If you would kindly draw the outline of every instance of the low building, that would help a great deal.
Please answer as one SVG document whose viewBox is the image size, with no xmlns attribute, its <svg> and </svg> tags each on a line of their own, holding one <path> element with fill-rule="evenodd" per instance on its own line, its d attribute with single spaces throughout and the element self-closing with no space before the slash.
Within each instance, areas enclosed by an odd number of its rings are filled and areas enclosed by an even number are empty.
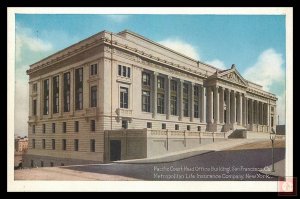
<svg viewBox="0 0 300 199">
<path fill-rule="evenodd" d="M 23 152 L 23 153 L 27 151 L 28 147 L 28 138 L 26 137 L 17 137 L 15 140 L 15 151 L 18 152 Z"/>
<path fill-rule="evenodd" d="M 122 159 L 141 158 L 149 157 L 194 147 L 210 142 L 226 139 L 226 134 L 238 129 L 244 129 L 257 132 L 269 132 L 276 123 L 276 96 L 262 89 L 262 86 L 244 79 L 233 64 L 228 70 L 221 70 L 212 66 L 183 55 L 133 32 L 126 30 L 116 34 L 104 31 L 92 36 L 54 54 L 32 65 L 27 72 L 29 76 L 30 99 L 29 108 L 29 150 L 26 165 L 50 166 L 74 164 L 99 163 Z"/>
</svg>

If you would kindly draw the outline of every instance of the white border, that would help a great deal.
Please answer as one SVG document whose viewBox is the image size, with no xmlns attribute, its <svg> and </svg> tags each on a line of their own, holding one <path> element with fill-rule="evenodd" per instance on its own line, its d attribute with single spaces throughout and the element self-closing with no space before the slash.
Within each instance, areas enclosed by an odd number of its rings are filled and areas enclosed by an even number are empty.
<svg viewBox="0 0 300 199">
<path fill-rule="evenodd" d="M 15 14 L 206 14 L 245 15 L 286 15 L 286 119 L 287 144 L 286 151 L 286 172 L 287 176 L 293 176 L 293 96 L 293 78 L 292 74 L 293 70 L 293 8 L 258 8 L 254 7 L 250 8 L 160 8 L 119 8 L 115 7 L 111 8 L 33 8 L 15 8 L 11 7 L 7 8 L 8 18 L 7 50 L 8 54 L 7 79 L 7 100 L 9 108 L 7 114 L 8 119 L 7 123 L 8 127 L 7 138 L 8 145 L 7 146 L 8 153 L 7 160 L 7 179 L 8 191 L 102 191 L 181 191 L 250 191 L 277 192 L 277 182 L 247 181 L 243 182 L 229 181 L 225 182 L 219 181 L 196 181 L 190 182 L 182 181 L 178 182 L 144 181 L 50 181 L 14 181 L 13 159 L 14 153 L 14 96 L 15 88 L 14 84 L 15 80 Z"/>
</svg>

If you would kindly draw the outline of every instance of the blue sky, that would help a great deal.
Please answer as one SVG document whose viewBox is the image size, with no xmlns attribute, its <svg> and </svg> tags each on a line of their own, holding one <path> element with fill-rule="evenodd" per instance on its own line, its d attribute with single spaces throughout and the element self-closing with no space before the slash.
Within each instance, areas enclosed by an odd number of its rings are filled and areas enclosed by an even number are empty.
<svg viewBox="0 0 300 199">
<path fill-rule="evenodd" d="M 27 131 L 26 120 L 28 113 L 28 84 L 27 86 L 28 78 L 25 72 L 29 65 L 53 53 L 103 30 L 111 31 L 116 33 L 125 29 L 128 29 L 180 52 L 196 59 L 213 65 L 220 68 L 229 68 L 231 64 L 235 64 L 240 73 L 247 79 L 263 85 L 264 89 L 274 93 L 279 97 L 278 106 L 281 123 L 285 120 L 285 62 L 286 58 L 285 51 L 285 15 L 106 15 L 46 14 L 16 14 L 16 111 L 20 113 L 15 117 L 16 125 L 16 133 L 22 135 Z M 17 103 L 20 99 L 27 103 Z"/>
</svg>

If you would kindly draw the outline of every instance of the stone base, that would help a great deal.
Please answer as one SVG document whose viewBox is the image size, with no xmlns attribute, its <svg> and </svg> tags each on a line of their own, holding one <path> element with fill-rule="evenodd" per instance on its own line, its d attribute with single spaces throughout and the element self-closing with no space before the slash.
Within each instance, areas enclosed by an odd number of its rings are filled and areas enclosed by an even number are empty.
<svg viewBox="0 0 300 199">
<path fill-rule="evenodd" d="M 224 124 L 208 124 L 207 127 L 207 131 L 212 132 L 222 132 L 223 130 L 223 128 Z"/>
</svg>

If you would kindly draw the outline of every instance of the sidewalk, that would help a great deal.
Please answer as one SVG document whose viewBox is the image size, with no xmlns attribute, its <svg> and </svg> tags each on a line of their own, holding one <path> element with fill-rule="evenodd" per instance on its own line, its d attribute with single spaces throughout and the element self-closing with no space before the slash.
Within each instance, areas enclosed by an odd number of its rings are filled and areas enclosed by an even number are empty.
<svg viewBox="0 0 300 199">
<path fill-rule="evenodd" d="M 237 146 L 242 145 L 249 143 L 259 142 L 262 140 L 258 139 L 230 139 L 224 141 L 216 142 L 208 144 L 195 148 L 187 150 L 169 153 L 164 155 L 147 158 L 141 159 L 136 159 L 126 160 L 114 161 L 114 163 L 130 163 L 130 164 L 134 163 L 138 164 L 157 163 L 162 163 L 171 162 L 183 159 L 194 156 L 211 152 L 220 151 L 232 148 Z"/>
<path fill-rule="evenodd" d="M 272 170 L 272 165 L 270 165 L 265 167 L 265 170 L 261 170 L 258 172 L 265 174 L 273 176 L 285 177 L 285 159 L 282 160 L 275 163 L 274 164 L 274 168 L 275 172 L 270 171 Z"/>
</svg>

